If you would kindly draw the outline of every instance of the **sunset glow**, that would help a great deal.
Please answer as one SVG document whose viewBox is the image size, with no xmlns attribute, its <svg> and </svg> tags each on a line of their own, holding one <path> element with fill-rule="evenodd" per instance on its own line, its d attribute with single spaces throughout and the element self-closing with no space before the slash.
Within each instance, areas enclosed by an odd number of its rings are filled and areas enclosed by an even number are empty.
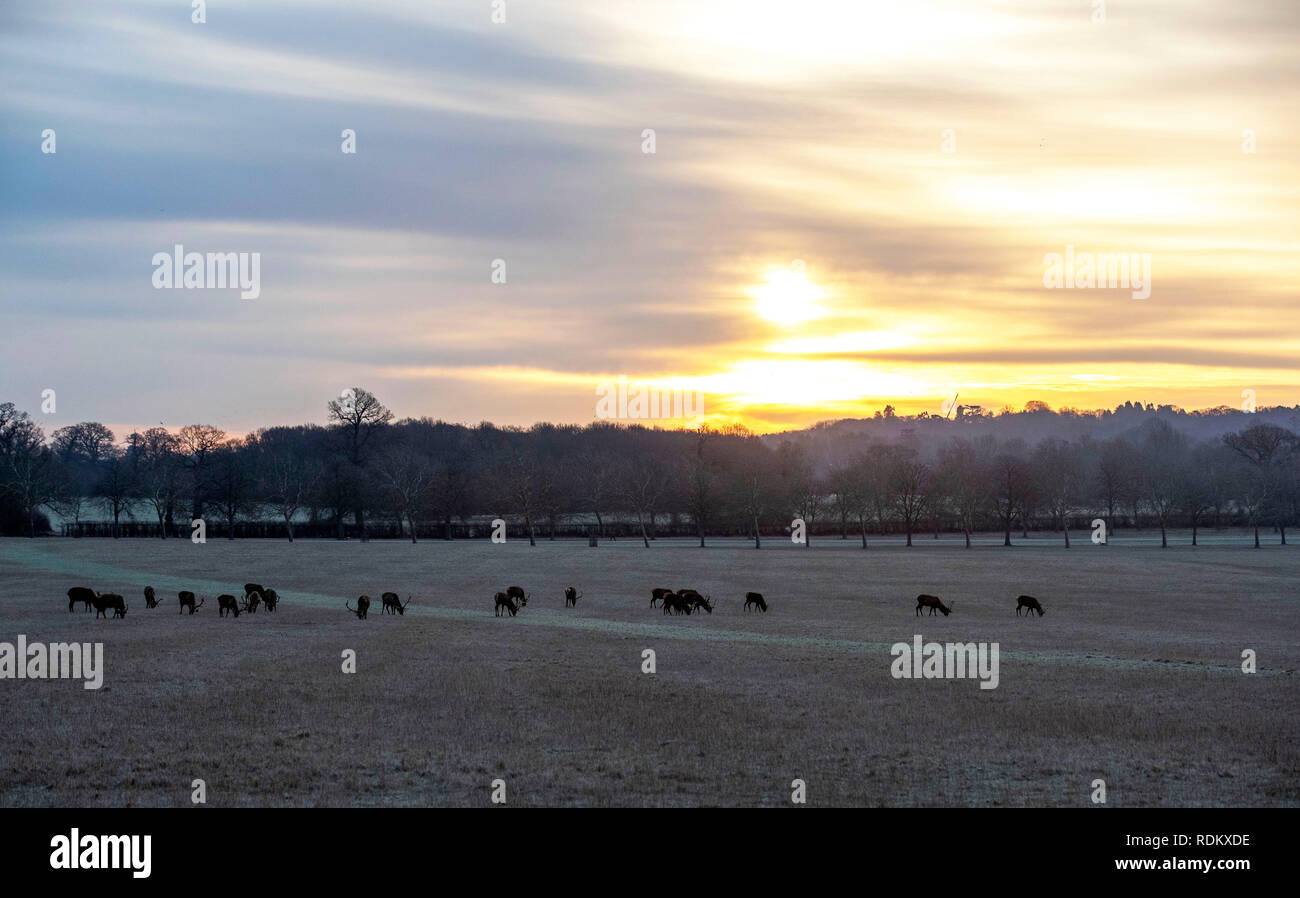
<svg viewBox="0 0 1300 898">
<path fill-rule="evenodd" d="M 1266 406 L 1300 402 L 1300 208 L 1294 3 L 1262 3 L 1235 19 L 1207 0 L 1110 10 L 1107 20 L 1045 0 L 990 10 L 951 0 L 899 6 L 816 0 L 793 15 L 784 2 L 656 3 L 563 1 L 512 8 L 507 26 L 453 6 L 386 2 L 335 5 L 309 36 L 291 28 L 298 4 L 270 3 L 285 15 L 263 19 L 247 3 L 201 27 L 155 2 L 73 16 L 65 3 L 25 4 L 3 35 L 5 91 L 4 328 L 25 338 L 7 353 L 3 378 L 17 396 L 36 396 L 53 380 L 79 383 L 82 406 L 119 428 L 148 420 L 214 419 L 235 433 L 267 420 L 313 420 L 341 384 L 367 383 L 399 414 L 512 424 L 593 419 L 592 384 L 607 380 L 686 385 L 708 396 L 707 416 L 767 431 L 882 410 L 939 413 L 950 396 L 994 410 L 1035 400 L 1087 409 L 1133 401 L 1236 407 L 1246 387 Z M 149 259 L 179 243 L 200 252 L 257 251 L 263 260 L 259 297 L 151 289 Z M 1152 290 L 1044 286 L 1044 256 L 1149 255 Z M 222 372 L 222 393 L 151 379 L 157 370 Z M 42 156 L 35 138 L 48 128 L 59 132 L 59 153 Z M 151 346 L 100 365 L 102 346 Z M 356 153 L 339 152 L 344 128 L 356 133 Z M 194 193 L 179 206 L 172 184 Z"/>
</svg>

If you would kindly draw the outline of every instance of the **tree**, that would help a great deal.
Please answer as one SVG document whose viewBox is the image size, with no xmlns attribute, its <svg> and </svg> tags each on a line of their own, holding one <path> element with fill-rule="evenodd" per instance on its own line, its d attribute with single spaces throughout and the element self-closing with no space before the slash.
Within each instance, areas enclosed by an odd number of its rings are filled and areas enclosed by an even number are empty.
<svg viewBox="0 0 1300 898">
<path fill-rule="evenodd" d="M 529 538 L 530 546 L 536 546 L 535 521 L 547 505 L 548 480 L 551 475 L 539 462 L 535 455 L 530 451 L 532 447 L 521 442 L 507 452 L 501 472 L 501 483 L 504 490 L 503 498 L 513 512 L 522 515 Z"/>
<path fill-rule="evenodd" d="M 994 459 L 992 501 L 996 516 L 1004 532 L 1004 547 L 1012 547 L 1011 530 L 1016 517 L 1024 513 L 1026 500 L 1032 487 L 1031 472 L 1024 457 L 1025 447 L 1019 440 L 1007 445 Z"/>
<path fill-rule="evenodd" d="M 54 454 L 45 444 L 43 430 L 24 412 L 19 411 L 10 403 L 4 403 L 0 408 L 0 494 L 11 499 L 27 528 L 29 538 L 36 536 L 37 508 L 54 500 L 57 490 L 57 485 Z"/>
<path fill-rule="evenodd" d="M 113 538 L 120 538 L 120 517 L 125 512 L 129 514 L 131 503 L 136 495 L 137 482 L 135 477 L 136 469 L 123 450 L 114 446 L 105 455 L 101 463 L 102 474 L 98 481 L 97 494 L 104 507 L 113 517 Z"/>
<path fill-rule="evenodd" d="M 1049 438 L 1040 442 L 1034 452 L 1033 460 L 1035 492 L 1040 501 L 1064 536 L 1065 547 L 1070 549 L 1069 530 L 1069 518 L 1079 502 L 1081 457 L 1076 447 L 1061 439 Z"/>
<path fill-rule="evenodd" d="M 133 444 L 136 448 L 136 455 L 139 491 L 152 506 L 159 523 L 161 538 L 166 539 L 168 527 L 172 522 L 174 508 L 181 486 L 183 463 L 180 453 L 181 441 L 160 426 L 150 428 L 143 433 L 133 435 Z"/>
<path fill-rule="evenodd" d="M 1111 439 L 1100 445 L 1097 459 L 1095 481 L 1097 496 L 1105 512 L 1106 536 L 1105 543 L 1108 544 L 1109 536 L 1115 527 L 1115 511 L 1136 494 L 1135 483 L 1134 459 L 1137 453 L 1130 443 L 1122 439 Z"/>
<path fill-rule="evenodd" d="M 399 521 L 404 518 L 409 525 L 411 542 L 417 544 L 417 512 L 424 506 L 426 498 L 433 486 L 434 474 L 430 460 L 406 441 L 401 441 L 390 447 L 379 458 L 377 464 L 378 474 L 388 502 L 397 510 Z"/>
<path fill-rule="evenodd" d="M 964 439 L 955 439 L 940 451 L 939 466 L 944 472 L 949 500 L 962 528 L 967 549 L 971 548 L 971 535 L 980 512 L 987 507 L 992 497 L 992 488 L 994 484 L 993 464 L 989 457 L 991 445 L 987 442 L 977 446 Z"/>
<path fill-rule="evenodd" d="M 179 446 L 178 450 L 190 479 L 192 502 L 191 512 L 194 519 L 199 519 L 203 517 L 206 494 L 209 487 L 209 467 L 213 455 L 226 440 L 226 435 L 224 431 L 212 425 L 184 425 L 177 436 Z"/>
<path fill-rule="evenodd" d="M 797 518 L 804 522 L 804 548 L 811 548 L 813 526 L 824 504 L 826 493 L 826 488 L 816 473 L 814 465 L 801 445 L 786 440 L 777 449 L 776 462 L 787 515 L 792 510 Z"/>
<path fill-rule="evenodd" d="M 912 547 L 915 527 L 924 515 L 931 499 L 933 471 L 920 457 L 914 447 L 900 445 L 893 448 L 888 461 L 888 476 L 889 492 L 894 508 L 905 527 L 907 547 Z"/>
<path fill-rule="evenodd" d="M 1142 489 L 1156 516 L 1161 532 L 1162 548 L 1168 548 L 1167 531 L 1171 517 L 1185 494 L 1184 483 L 1189 460 L 1187 438 L 1164 421 L 1156 421 L 1151 426 L 1143 442 L 1140 457 L 1140 482 Z"/>
<path fill-rule="evenodd" d="M 737 508 L 754 541 L 754 549 L 761 549 L 761 520 L 774 503 L 772 484 L 774 476 L 771 454 L 758 437 L 746 436 L 740 438 L 732 448 L 730 463 L 731 492 L 735 495 Z"/>
<path fill-rule="evenodd" d="M 719 476 L 712 450 L 720 435 L 706 424 L 691 432 L 693 437 L 681 466 L 683 506 L 695 523 L 700 547 L 704 549 L 706 528 L 716 511 L 720 500 L 714 485 Z"/>
<path fill-rule="evenodd" d="M 392 421 L 393 415 L 371 392 L 359 387 L 352 387 L 328 404 L 329 420 L 339 434 L 350 469 L 355 522 L 362 542 L 367 539 L 365 527 L 366 482 L 363 469 L 369 457 L 368 451 L 373 438 Z"/>
<path fill-rule="evenodd" d="M 635 515 L 645 548 L 649 549 L 649 536 L 647 530 L 647 518 L 652 521 L 670 482 L 669 468 L 658 458 L 642 446 L 629 460 L 620 479 L 623 499 Z"/>
<path fill-rule="evenodd" d="M 1254 546 L 1260 548 L 1259 524 L 1266 507 L 1277 489 L 1279 469 L 1284 466 L 1288 455 L 1295 451 L 1297 437 L 1289 431 L 1272 424 L 1262 423 L 1253 425 L 1240 432 L 1225 435 L 1224 442 L 1238 457 L 1244 467 L 1240 484 L 1241 497 L 1254 533 Z"/>
<path fill-rule="evenodd" d="M 294 428 L 274 428 L 258 432 L 257 436 L 260 458 L 258 466 L 258 494 L 260 501 L 273 511 L 285 524 L 288 541 L 294 542 L 294 519 L 310 501 L 319 484 L 322 468 L 318 453 L 312 451 L 319 441 L 318 430 L 302 430 Z"/>
<path fill-rule="evenodd" d="M 225 519 L 228 527 L 227 538 L 233 540 L 235 523 L 239 515 L 253 508 L 254 502 L 253 478 L 249 463 L 249 453 L 243 450 L 240 440 L 230 440 L 218 447 L 212 456 L 214 494 L 221 514 Z"/>
</svg>

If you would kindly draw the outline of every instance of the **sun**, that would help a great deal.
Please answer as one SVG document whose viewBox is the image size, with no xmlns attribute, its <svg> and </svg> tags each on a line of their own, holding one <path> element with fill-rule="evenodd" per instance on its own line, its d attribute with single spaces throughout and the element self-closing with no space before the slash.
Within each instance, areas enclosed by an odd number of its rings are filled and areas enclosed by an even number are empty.
<svg viewBox="0 0 1300 898">
<path fill-rule="evenodd" d="M 757 312 L 762 317 L 780 325 L 792 325 L 822 317 L 826 311 L 817 303 L 824 295 L 824 290 L 808 281 L 802 271 L 778 270 L 769 274 L 765 284 L 752 288 L 750 292 L 757 300 Z"/>
</svg>

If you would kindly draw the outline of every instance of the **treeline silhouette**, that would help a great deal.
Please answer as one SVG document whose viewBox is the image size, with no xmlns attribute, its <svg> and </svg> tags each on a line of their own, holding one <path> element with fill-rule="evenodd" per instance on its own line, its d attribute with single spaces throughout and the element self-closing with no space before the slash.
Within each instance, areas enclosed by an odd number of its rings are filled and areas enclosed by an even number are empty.
<svg viewBox="0 0 1300 898">
<path fill-rule="evenodd" d="M 1274 408 L 1251 413 L 1223 408 L 1198 412 L 1129 403 L 1101 412 L 1053 411 L 1041 402 L 996 414 L 960 406 L 952 416 L 900 416 L 888 407 L 871 419 L 832 421 L 804 431 L 758 436 L 739 426 L 669 430 L 601 420 L 587 425 L 469 426 L 422 418 L 398 420 L 372 393 L 355 387 L 327 405 L 327 423 L 268 427 L 240 439 L 203 424 L 135 431 L 121 440 L 97 421 L 68 425 L 49 434 L 11 403 L 0 404 L 0 530 L 9 535 L 50 533 L 47 511 L 57 513 L 69 535 L 185 537 L 200 518 L 209 537 L 463 539 L 489 536 L 493 518 L 505 520 L 511 538 L 632 537 L 646 544 L 660 536 L 745 537 L 761 548 L 764 537 L 787 534 L 800 518 L 811 543 L 828 536 L 857 539 L 867 549 L 872 535 L 954 532 L 997 531 L 1010 546 L 1014 532 L 1054 529 L 1069 546 L 1069 529 L 1102 519 L 1111 533 L 1126 526 L 1168 529 L 1190 528 L 1194 544 L 1202 527 L 1248 526 L 1259 546 L 1261 526 L 1277 530 L 1281 543 L 1300 514 L 1300 409 Z"/>
</svg>

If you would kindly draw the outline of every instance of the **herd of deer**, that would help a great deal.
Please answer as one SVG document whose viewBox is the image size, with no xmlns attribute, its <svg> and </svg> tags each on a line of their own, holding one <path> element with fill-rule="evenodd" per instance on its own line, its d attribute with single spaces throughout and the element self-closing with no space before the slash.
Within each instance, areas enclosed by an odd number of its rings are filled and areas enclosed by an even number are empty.
<svg viewBox="0 0 1300 898">
<path fill-rule="evenodd" d="M 932 617 L 937 609 L 946 617 L 952 612 L 954 603 L 945 605 L 939 597 L 926 594 L 922 594 L 917 596 L 917 603 L 915 611 L 916 616 L 921 616 L 923 608 L 928 608 Z M 1044 609 L 1037 598 L 1026 595 L 1019 595 L 1017 599 L 1016 613 L 1019 617 L 1023 607 L 1031 617 L 1035 611 L 1040 617 L 1044 615 Z"/>
<path fill-rule="evenodd" d="M 254 583 L 244 585 L 244 596 L 242 601 L 229 594 L 218 595 L 219 616 L 224 617 L 229 614 L 238 617 L 241 612 L 255 613 L 260 604 L 268 611 L 275 612 L 279 599 L 276 591 Z M 114 618 L 125 618 L 128 607 L 121 594 L 109 593 L 99 593 L 86 587 L 73 587 L 66 592 L 69 600 L 68 611 L 73 612 L 78 603 L 82 603 L 87 612 L 93 607 L 96 611 L 96 617 L 107 617 L 107 611 L 112 609 Z M 187 611 L 192 615 L 206 602 L 206 596 L 197 598 L 192 591 L 180 591 L 178 595 L 179 603 L 178 614 Z M 146 586 L 143 591 L 146 607 L 152 609 L 160 606 L 153 586 Z"/>
<path fill-rule="evenodd" d="M 255 583 L 246 583 L 242 602 L 229 593 L 217 596 L 220 617 L 256 612 L 259 605 L 274 613 L 279 600 L 276 591 Z M 665 614 L 689 614 L 702 610 L 711 614 L 714 608 L 710 596 L 705 596 L 693 589 L 673 590 L 655 587 L 652 591 L 650 607 L 662 606 Z M 87 612 L 93 607 L 97 617 L 108 617 L 107 611 L 112 610 L 114 618 L 125 618 L 128 606 L 121 594 L 96 592 L 86 587 L 73 587 L 67 591 L 69 613 L 81 602 Z M 528 603 L 528 596 L 520 586 L 512 586 L 494 595 L 495 615 L 501 617 L 506 612 L 512 617 Z M 927 607 L 931 617 L 938 611 L 947 616 L 952 613 L 953 604 L 945 604 L 938 596 L 922 594 L 917 597 L 915 613 L 919 617 Z M 412 598 L 403 603 L 395 592 L 385 592 L 381 594 L 382 612 L 403 615 Z M 1021 594 L 1017 599 L 1016 615 L 1020 616 L 1022 608 L 1031 616 L 1036 612 L 1041 617 L 1045 612 L 1038 598 Z M 206 597 L 197 598 L 192 591 L 180 591 L 178 595 L 180 613 L 188 609 L 192 616 L 203 604 Z M 743 608 L 746 612 L 753 608 L 765 613 L 769 608 L 762 594 L 747 591 Z M 371 601 L 368 595 L 360 595 L 356 609 L 347 601 L 344 606 L 359 619 L 366 620 Z M 564 589 L 565 607 L 575 607 L 582 594 L 571 586 Z M 152 609 L 159 605 L 152 585 L 144 588 L 145 606 Z"/>
</svg>

